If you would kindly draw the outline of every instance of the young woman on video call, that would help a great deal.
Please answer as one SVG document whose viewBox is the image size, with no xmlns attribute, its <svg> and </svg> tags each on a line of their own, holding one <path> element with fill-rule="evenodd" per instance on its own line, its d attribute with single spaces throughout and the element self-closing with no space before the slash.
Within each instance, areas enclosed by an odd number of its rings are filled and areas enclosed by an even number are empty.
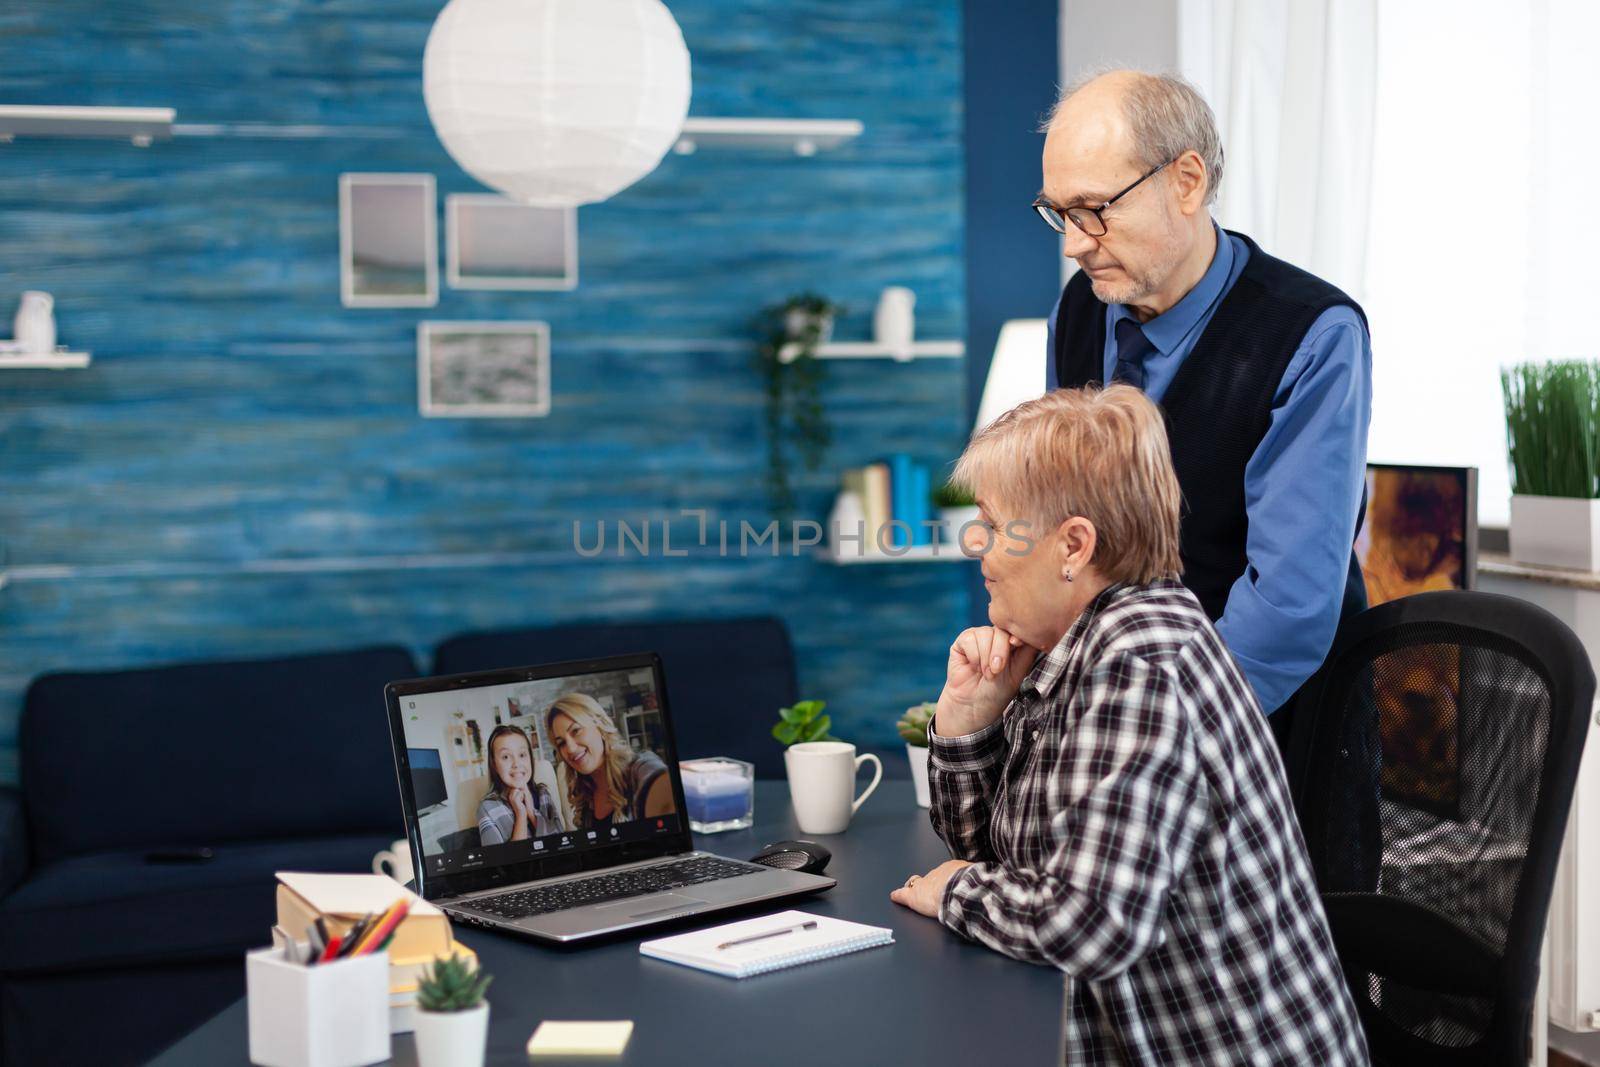
<svg viewBox="0 0 1600 1067">
<path fill-rule="evenodd" d="M 561 763 L 558 772 L 574 818 L 575 830 L 595 829 L 643 817 L 654 817 L 675 811 L 670 777 L 662 760 L 652 752 L 634 752 L 600 704 L 588 694 L 570 693 L 555 700 L 544 715 L 548 735 Z"/>
<path fill-rule="evenodd" d="M 533 749 L 528 737 L 520 727 L 507 724 L 495 727 L 488 740 L 490 789 L 478 806 L 478 822 L 481 845 L 491 845 L 540 837 L 563 830 L 558 806 L 547 787 L 535 781 Z"/>
</svg>

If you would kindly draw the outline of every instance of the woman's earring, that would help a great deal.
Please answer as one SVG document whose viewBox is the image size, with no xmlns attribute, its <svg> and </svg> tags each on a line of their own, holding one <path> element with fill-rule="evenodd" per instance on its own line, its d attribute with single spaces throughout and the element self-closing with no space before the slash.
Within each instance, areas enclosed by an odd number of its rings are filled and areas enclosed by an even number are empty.
<svg viewBox="0 0 1600 1067">
<path fill-rule="evenodd" d="M 1074 580 L 1070 568 L 1064 568 L 1062 574 L 1066 581 L 1071 582 Z"/>
</svg>

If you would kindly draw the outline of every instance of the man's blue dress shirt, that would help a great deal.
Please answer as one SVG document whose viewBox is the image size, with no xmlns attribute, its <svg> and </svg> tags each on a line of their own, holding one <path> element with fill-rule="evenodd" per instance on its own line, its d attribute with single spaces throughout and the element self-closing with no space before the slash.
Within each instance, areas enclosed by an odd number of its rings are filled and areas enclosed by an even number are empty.
<svg viewBox="0 0 1600 1067">
<path fill-rule="evenodd" d="M 1371 341 L 1359 316 L 1349 306 L 1330 308 L 1313 322 L 1275 389 L 1269 430 L 1246 466 L 1247 569 L 1233 585 L 1217 627 L 1267 713 L 1279 709 L 1319 666 L 1330 649 L 1338 622 L 1365 475 L 1366 448 L 1371 409 Z M 1217 228 L 1217 252 L 1202 280 L 1173 307 L 1142 325 L 1154 349 L 1145 362 L 1145 393 L 1158 403 L 1244 267 L 1249 253 L 1243 242 Z M 1126 305 L 1112 304 L 1105 318 L 1104 381 L 1111 381 L 1116 361 L 1115 325 L 1123 318 L 1136 318 Z M 1048 321 L 1047 388 L 1056 388 L 1054 357 L 1059 300 Z"/>
</svg>

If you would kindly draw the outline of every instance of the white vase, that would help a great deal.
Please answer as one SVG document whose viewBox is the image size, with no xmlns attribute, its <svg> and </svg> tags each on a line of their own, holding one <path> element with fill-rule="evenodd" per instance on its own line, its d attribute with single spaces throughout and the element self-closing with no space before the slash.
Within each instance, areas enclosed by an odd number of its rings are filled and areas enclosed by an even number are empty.
<svg viewBox="0 0 1600 1067">
<path fill-rule="evenodd" d="M 829 517 L 827 540 L 829 550 L 835 558 L 861 556 L 866 550 L 865 517 L 864 505 L 858 493 L 843 489 L 837 496 Z"/>
<path fill-rule="evenodd" d="M 415 1013 L 414 1039 L 419 1067 L 484 1067 L 490 1004 L 486 1002 L 471 1010 L 455 1012 L 431 1012 L 418 1008 Z"/>
<path fill-rule="evenodd" d="M 977 521 L 980 516 L 979 509 L 974 505 L 957 507 L 947 507 L 939 509 L 941 533 L 941 539 L 944 543 L 959 547 L 961 540 L 961 531 L 967 523 Z"/>
<path fill-rule="evenodd" d="M 929 787 L 929 767 L 930 751 L 927 746 L 906 745 L 907 755 L 910 763 L 916 799 L 919 806 L 926 808 L 931 807 L 931 799 Z"/>
<path fill-rule="evenodd" d="M 906 287 L 886 287 L 882 292 L 874 314 L 874 341 L 894 352 L 908 354 L 914 339 L 914 315 L 915 293 Z"/>
<path fill-rule="evenodd" d="M 1511 499 L 1510 554 L 1519 563 L 1568 568 L 1589 572 L 1600 570 L 1600 500 L 1513 494 Z"/>
<path fill-rule="evenodd" d="M 49 293 L 38 291 L 27 291 L 22 294 L 21 300 L 14 322 L 14 338 L 21 350 L 28 353 L 48 353 L 54 351 L 56 344 L 56 330 L 53 314 L 53 298 Z"/>
</svg>

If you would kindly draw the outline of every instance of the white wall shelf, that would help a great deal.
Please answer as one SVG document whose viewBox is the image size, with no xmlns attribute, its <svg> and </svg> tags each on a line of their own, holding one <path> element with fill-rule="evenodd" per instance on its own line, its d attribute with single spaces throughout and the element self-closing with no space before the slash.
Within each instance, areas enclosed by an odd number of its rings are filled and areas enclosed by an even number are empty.
<svg viewBox="0 0 1600 1067">
<path fill-rule="evenodd" d="M 306 124 L 249 123 L 176 125 L 176 110 L 168 107 L 100 107 L 0 104 L 0 143 L 8 143 L 18 137 L 122 138 L 142 147 L 177 135 L 205 137 L 233 136 L 299 139 L 402 136 L 409 131 L 385 128 Z M 863 134 L 864 124 L 858 120 L 840 119 L 707 118 L 686 118 L 674 150 L 679 154 L 691 154 L 701 148 L 744 148 L 788 150 L 803 158 L 842 146 Z"/>
<path fill-rule="evenodd" d="M 763 119 L 753 118 L 690 118 L 685 121 L 674 150 L 679 155 L 689 155 L 703 147 L 758 148 L 787 149 L 799 156 L 808 157 L 824 150 L 834 149 L 860 136 L 865 128 L 859 120 Z"/>
<path fill-rule="evenodd" d="M 965 555 L 958 545 L 940 544 L 914 546 L 891 553 L 887 552 L 854 552 L 835 553 L 832 549 L 818 549 L 817 556 L 824 561 L 839 565 L 933 563 L 955 563 L 971 561 L 971 557 Z"/>
<path fill-rule="evenodd" d="M 57 352 L 22 355 L 10 355 L 0 354 L 0 370 L 7 369 L 81 369 L 89 366 L 91 362 L 91 354 L 87 352 L 75 352 L 62 350 Z"/>
<path fill-rule="evenodd" d="M 162 107 L 97 107 L 0 104 L 0 142 L 8 143 L 18 137 L 125 138 L 136 146 L 146 147 L 156 140 L 171 139 L 175 109 Z"/>
<path fill-rule="evenodd" d="M 815 356 L 821 359 L 891 359 L 897 362 L 906 362 L 921 358 L 958 358 L 964 355 L 964 342 L 957 340 L 945 341 L 914 341 L 909 348 L 896 348 L 872 342 L 836 342 L 824 344 L 817 348 Z M 779 350 L 780 362 L 789 363 L 799 356 L 802 347 L 796 343 L 790 343 Z"/>
</svg>

